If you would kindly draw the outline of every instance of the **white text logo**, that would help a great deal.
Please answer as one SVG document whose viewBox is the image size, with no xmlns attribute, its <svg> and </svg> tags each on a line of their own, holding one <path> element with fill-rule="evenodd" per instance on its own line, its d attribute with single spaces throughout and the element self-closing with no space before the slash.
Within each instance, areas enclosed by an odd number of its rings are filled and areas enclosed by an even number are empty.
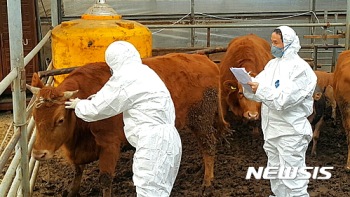
<svg viewBox="0 0 350 197">
<path fill-rule="evenodd" d="M 300 167 L 302 168 L 294 167 L 287 167 L 283 168 L 273 167 L 259 167 L 257 171 L 254 167 L 248 167 L 248 170 L 246 175 L 246 179 L 251 179 L 252 175 L 253 175 L 255 179 L 262 179 L 260 178 L 267 179 L 295 179 L 298 173 L 298 172 L 303 175 L 297 178 L 300 179 L 308 179 L 312 177 L 314 179 L 327 179 L 331 178 L 332 174 L 326 170 L 332 170 L 335 168 L 333 167 Z M 313 168 L 313 172 L 306 171 L 308 170 L 312 170 Z"/>
</svg>

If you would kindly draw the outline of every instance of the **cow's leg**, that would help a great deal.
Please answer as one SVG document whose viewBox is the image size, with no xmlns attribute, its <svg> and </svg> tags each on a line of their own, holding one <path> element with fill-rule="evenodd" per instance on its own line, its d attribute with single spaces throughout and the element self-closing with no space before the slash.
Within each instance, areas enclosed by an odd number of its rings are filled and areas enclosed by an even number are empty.
<svg viewBox="0 0 350 197">
<path fill-rule="evenodd" d="M 315 128 L 313 134 L 313 145 L 311 153 L 312 156 L 315 157 L 317 156 L 317 144 L 319 137 L 320 133 L 320 129 L 324 121 L 324 117 L 321 117 L 321 118 L 317 123 L 315 126 Z"/>
<path fill-rule="evenodd" d="M 348 101 L 347 101 L 340 96 L 338 99 L 338 105 L 341 113 L 342 121 L 342 122 L 347 139 L 348 151 L 347 163 L 345 167 L 346 171 L 350 171 L 350 134 L 350 118 L 349 113 L 350 115 L 350 109 Z"/>
<path fill-rule="evenodd" d="M 346 167 L 345 166 L 346 171 L 350 172 L 350 138 L 349 134 L 350 132 L 350 128 L 346 128 L 345 130 L 347 139 L 348 151 L 348 155 Z"/>
<path fill-rule="evenodd" d="M 248 135 L 251 141 L 251 146 L 257 149 L 258 150 L 264 151 L 263 150 L 263 141 L 260 139 L 263 139 L 263 133 L 259 131 L 259 126 L 255 125 L 253 127 L 253 133 L 249 135 Z M 254 124 L 258 124 L 261 122 L 259 121 L 255 121 Z M 237 150 L 241 149 L 238 146 Z"/>
<path fill-rule="evenodd" d="M 216 139 L 214 135 L 208 135 L 206 136 L 196 136 L 200 149 L 202 153 L 204 164 L 205 169 L 204 176 L 203 184 L 201 184 L 205 187 L 211 186 L 211 183 L 214 178 L 214 169 L 215 155 Z"/>
<path fill-rule="evenodd" d="M 332 115 L 331 115 L 333 126 L 336 126 L 336 110 L 337 104 L 335 100 L 333 98 L 332 104 L 331 102 L 332 111 Z"/>
<path fill-rule="evenodd" d="M 189 125 L 197 140 L 201 151 L 203 156 L 205 171 L 203 183 L 204 191 L 207 190 L 207 187 L 211 186 L 211 183 L 214 178 L 214 162 L 215 158 L 216 144 L 217 140 L 215 136 L 216 130 L 213 126 L 216 113 L 217 113 L 218 107 L 217 90 L 209 88 L 203 93 L 203 100 L 192 108 L 190 110 L 188 115 L 189 119 Z"/>
<path fill-rule="evenodd" d="M 221 88 L 220 88 L 218 96 L 219 104 L 218 102 L 219 113 L 221 113 L 221 116 L 225 119 L 229 109 L 229 105 L 227 103 L 225 97 L 225 95 L 223 95 Z"/>
<path fill-rule="evenodd" d="M 259 134 L 259 130 L 258 126 L 254 126 L 253 129 L 252 135 L 253 134 L 254 135 L 258 135 Z"/>
<path fill-rule="evenodd" d="M 331 114 L 332 122 L 333 126 L 336 126 L 336 109 L 337 105 L 334 95 L 333 87 L 329 85 L 326 88 L 326 90 L 324 94 L 325 94 L 325 97 L 330 106 L 331 106 L 332 110 L 332 116 Z"/>
<path fill-rule="evenodd" d="M 213 182 L 214 176 L 214 169 L 215 155 L 211 155 L 207 153 L 205 153 L 204 151 L 203 156 L 205 167 L 205 171 L 203 183 L 202 185 L 206 187 L 212 186 L 211 185 L 212 180 Z"/>
<path fill-rule="evenodd" d="M 347 113 L 345 117 L 342 117 L 343 124 L 347 139 L 348 151 L 347 163 L 345 168 L 349 173 L 350 169 L 350 116 L 347 115 L 350 113 Z"/>
<path fill-rule="evenodd" d="M 71 183 L 70 190 L 69 188 L 68 194 L 64 194 L 66 193 L 64 192 L 63 196 L 72 197 L 80 196 L 79 195 L 79 191 L 82 177 L 85 166 L 86 165 L 75 165 L 75 176 L 73 182 Z"/>
<path fill-rule="evenodd" d="M 217 119 L 218 123 L 218 131 L 220 136 L 226 136 L 223 134 L 230 130 L 229 127 L 230 127 L 229 123 L 225 120 L 225 117 L 227 113 L 228 106 L 226 102 L 222 97 L 224 95 L 221 95 L 221 91 L 220 90 L 218 101 L 219 102 L 218 107 L 218 115 Z"/>
<path fill-rule="evenodd" d="M 120 152 L 120 146 L 121 146 L 120 142 L 113 142 L 107 146 L 103 147 L 100 152 L 99 159 L 99 166 L 100 170 L 99 179 L 100 185 L 103 190 L 103 196 L 105 197 L 109 197 L 111 196 L 112 188 L 112 183 L 114 175 L 116 165 L 119 158 Z"/>
</svg>

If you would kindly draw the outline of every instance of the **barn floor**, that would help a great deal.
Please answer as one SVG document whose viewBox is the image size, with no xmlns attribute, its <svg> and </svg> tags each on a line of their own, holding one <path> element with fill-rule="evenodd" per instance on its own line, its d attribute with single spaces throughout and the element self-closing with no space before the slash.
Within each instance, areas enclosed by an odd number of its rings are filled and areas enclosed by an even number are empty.
<svg viewBox="0 0 350 197">
<path fill-rule="evenodd" d="M 246 174 L 249 166 L 257 167 L 266 165 L 267 159 L 265 153 L 262 148 L 263 143 L 262 136 L 252 136 L 250 129 L 238 122 L 231 120 L 237 125 L 232 127 L 235 131 L 227 139 L 231 146 L 226 143 L 218 145 L 217 156 L 215 166 L 215 179 L 213 183 L 213 189 L 208 192 L 206 196 L 224 197 L 233 196 L 237 196 L 266 197 L 271 195 L 269 181 L 267 180 L 245 179 Z M 307 166 L 333 166 L 335 170 L 329 171 L 333 174 L 330 180 L 310 180 L 308 188 L 311 197 L 335 197 L 350 196 L 350 174 L 346 173 L 344 166 L 346 162 L 347 148 L 344 131 L 339 118 L 335 128 L 332 127 L 329 117 L 326 117 L 326 121 L 321 132 L 318 148 L 318 158 L 312 158 L 310 153 L 312 145 L 312 142 L 307 153 Z M 180 170 L 172 192 L 172 197 L 195 196 L 201 196 L 201 181 L 205 170 L 201 168 L 202 164 L 202 158 L 197 146 L 193 146 L 195 142 L 193 136 L 189 131 L 185 130 L 180 132 L 183 144 L 183 155 Z M 41 166 L 34 190 L 34 196 L 62 196 L 62 192 L 66 189 L 71 181 L 74 174 L 71 166 L 58 153 L 53 160 L 46 162 L 42 162 Z M 116 170 L 116 174 L 113 184 L 113 191 L 114 195 L 119 197 L 136 196 L 135 189 L 132 182 L 132 173 L 131 169 L 133 150 L 123 150 L 121 157 Z M 87 169 L 84 174 L 80 192 L 81 196 L 103 196 L 98 186 L 98 163 L 96 162 L 88 165 Z"/>
</svg>

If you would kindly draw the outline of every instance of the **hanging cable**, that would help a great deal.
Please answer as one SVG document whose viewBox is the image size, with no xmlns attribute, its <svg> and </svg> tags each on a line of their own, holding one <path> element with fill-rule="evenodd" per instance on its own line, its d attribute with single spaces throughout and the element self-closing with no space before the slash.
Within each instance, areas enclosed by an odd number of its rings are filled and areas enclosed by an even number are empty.
<svg viewBox="0 0 350 197">
<path fill-rule="evenodd" d="M 187 14 L 177 21 L 170 25 L 172 26 L 178 23 L 191 14 L 192 13 L 189 13 Z M 156 34 L 164 30 L 166 28 L 162 28 L 164 29 L 161 29 L 157 31 L 152 33 L 152 34 Z"/>
</svg>

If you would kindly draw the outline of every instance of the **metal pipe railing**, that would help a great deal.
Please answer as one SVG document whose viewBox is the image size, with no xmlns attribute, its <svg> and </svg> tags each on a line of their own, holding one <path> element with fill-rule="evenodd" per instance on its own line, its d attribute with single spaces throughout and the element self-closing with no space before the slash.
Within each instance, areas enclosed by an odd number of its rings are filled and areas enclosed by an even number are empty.
<svg viewBox="0 0 350 197">
<path fill-rule="evenodd" d="M 18 174 L 17 173 L 13 181 L 9 191 L 9 196 L 19 196 L 17 195 L 21 192 L 17 190 L 21 187 L 20 186 L 21 180 Z M 28 152 L 31 152 L 34 143 L 36 138 L 36 134 L 35 131 L 34 131 L 28 144 Z M 29 164 L 29 178 L 32 173 L 32 172 L 34 165 L 33 160 L 35 160 L 34 158 L 30 158 L 31 162 Z M 34 125 L 34 120 L 32 116 L 31 118 L 31 122 L 33 122 L 32 124 Z M 19 167 L 21 166 L 17 166 L 17 169 L 21 168 Z M 30 128 L 33 129 L 33 126 Z M 29 154 L 28 156 L 30 156 Z"/>
<path fill-rule="evenodd" d="M 14 178 L 17 167 L 20 162 L 21 157 L 21 153 L 20 151 L 16 151 L 16 153 L 9 167 L 8 168 L 0 186 L 0 197 L 4 197 L 6 196 L 9 189 L 11 185 Z M 18 149 L 19 149 L 19 147 L 15 148 Z M 28 195 L 26 196 L 29 196 L 29 192 Z"/>
<path fill-rule="evenodd" d="M 267 27 L 277 27 L 282 25 L 280 24 L 209 24 L 197 24 L 193 25 L 146 25 L 149 29 L 166 28 L 248 28 Z M 287 26 L 294 27 L 321 27 L 340 26 L 346 26 L 346 23 L 316 23 L 312 24 L 308 23 L 290 23 L 288 24 L 284 23 L 282 24 Z"/>
<path fill-rule="evenodd" d="M 18 197 L 17 192 L 17 191 L 19 187 L 20 182 L 18 181 L 20 173 L 18 173 L 19 169 L 19 167 L 17 167 L 17 172 L 14 179 L 8 192 L 7 197 L 16 197 L 16 196 Z"/>
<path fill-rule="evenodd" d="M 210 13 L 210 15 L 223 18 L 228 18 L 237 19 L 249 17 L 250 18 L 259 18 L 263 17 L 268 18 L 295 16 L 294 18 L 309 17 L 314 14 L 309 11 L 311 10 L 298 10 L 296 11 L 266 11 L 246 12 L 224 13 L 221 12 L 217 13 Z M 158 23 L 162 21 L 168 23 L 173 20 L 178 20 L 188 13 L 179 13 L 167 14 L 161 13 L 163 14 L 140 14 L 136 15 L 130 14 L 123 14 L 123 19 L 128 20 L 138 21 L 142 23 L 142 24 L 150 22 L 154 22 Z M 230 21 L 223 19 L 214 19 L 211 17 L 207 17 L 204 15 L 199 14 L 195 12 L 195 16 L 199 22 L 201 20 L 206 20 L 206 21 L 210 19 L 211 22 L 216 21 Z M 81 19 L 81 15 L 71 15 L 69 16 L 63 16 L 61 21 L 69 21 L 77 19 Z M 346 15 L 346 9 L 342 10 L 329 10 L 328 13 L 330 15 L 338 14 L 339 15 Z M 51 18 L 42 16 L 44 17 L 40 17 L 40 21 L 44 24 L 48 24 L 51 20 Z M 324 10 L 315 10 L 314 12 L 317 17 L 322 17 Z M 185 20 L 189 20 L 190 17 L 186 17 Z"/>
<path fill-rule="evenodd" d="M 21 184 L 20 184 L 22 180 L 18 172 L 13 180 L 13 178 L 15 171 L 17 165 L 17 170 L 21 170 L 21 166 L 18 166 L 20 157 L 19 156 L 15 156 L 12 161 L 9 168 L 8 168 L 4 178 L 6 181 L 2 180 L 0 187 L 0 192 L 1 190 L 0 196 L 5 195 L 9 189 L 8 195 L 10 196 L 14 195 L 17 196 L 22 193 L 22 188 Z M 15 135 L 11 139 L 0 158 L 0 172 L 3 168 L 12 154 L 13 149 L 18 142 L 20 138 L 20 134 L 19 129 L 16 129 Z M 35 129 L 32 135 L 30 140 L 29 140 L 27 148 L 28 152 L 27 159 L 30 155 L 30 153 L 35 141 L 36 135 Z M 31 117 L 27 126 L 27 137 L 31 132 L 35 125 L 35 120 Z M 35 176 L 38 169 L 34 170 L 35 173 L 31 172 L 33 171 L 33 166 L 29 165 L 29 175 Z M 29 112 L 33 106 L 29 104 L 26 111 Z M 52 64 L 50 64 L 49 69 L 52 69 Z M 18 151 L 16 151 L 16 155 L 20 155 Z M 30 180 L 36 180 L 32 176 Z M 31 104 L 34 98 L 35 100 L 34 96 L 30 102 Z M 30 187 L 30 194 L 32 190 L 32 187 Z M 25 113 L 27 118 L 28 113 Z"/>
<path fill-rule="evenodd" d="M 32 195 L 34 188 L 37 175 L 39 168 L 39 166 L 40 162 L 38 161 L 36 161 L 35 164 L 32 174 L 30 181 L 30 189 Z"/>
<path fill-rule="evenodd" d="M 2 182 L 1 183 L 0 188 L 1 194 L 0 192 L 0 197 L 1 197 L 7 193 L 12 181 L 12 184 L 20 184 L 15 182 L 19 181 L 17 180 L 21 181 L 20 176 L 16 175 L 17 178 L 13 181 L 14 171 L 15 173 L 14 169 L 19 168 L 22 166 L 18 166 L 21 156 L 20 152 L 16 151 L 15 156 L 12 160 L 11 164 L 7 170 Z M 11 140 L 11 142 L 7 145 L 10 145 L 10 147 L 6 147 L 6 154 L 4 150 L 4 152 L 1 156 L 1 164 L 0 168 L 2 171 L 2 169 L 7 162 L 9 157 L 11 156 L 13 148 L 17 143 L 19 140 L 20 133 L 18 130 Z M 30 152 L 33 146 L 35 139 L 36 135 L 34 134 L 33 134 L 28 144 L 28 152 L 27 159 L 28 157 Z M 28 130 L 29 134 L 34 127 L 34 120 L 32 116 L 27 127 L 27 132 Z"/>
<path fill-rule="evenodd" d="M 17 76 L 18 73 L 17 70 L 12 70 L 0 83 L 0 96 L 12 82 Z"/>
<path fill-rule="evenodd" d="M 16 168 L 20 170 L 22 166 L 18 166 L 19 158 L 15 156 L 12 161 L 9 168 L 8 168 L 4 178 L 8 181 L 2 181 L 0 187 L 0 192 L 1 190 L 0 197 L 4 196 L 8 190 L 8 196 L 16 196 L 21 195 L 22 191 L 21 178 L 18 172 L 13 179 L 14 174 L 14 170 L 12 170 Z M 11 155 L 15 145 L 19 142 L 20 134 L 19 129 L 17 129 L 15 135 L 11 139 L 0 158 L 0 171 L 1 171 Z M 27 136 L 34 129 L 34 130 L 28 143 L 27 142 L 28 148 L 27 146 L 28 153 L 27 158 L 29 157 L 35 141 L 36 137 L 35 121 L 33 117 L 31 117 L 28 123 L 27 128 Z M 29 190 L 32 194 L 33 188 L 32 181 L 36 179 L 37 174 L 39 165 L 39 161 L 36 160 L 34 170 L 32 165 L 29 164 L 29 176 L 31 181 Z M 28 105 L 26 112 L 30 112 L 33 106 L 34 105 Z M 53 77 L 49 77 L 47 84 L 52 82 Z M 29 103 L 33 103 L 35 99 L 34 95 Z M 52 68 L 52 61 L 48 67 L 48 70 Z M 16 151 L 16 155 L 18 155 L 18 151 Z M 25 113 L 27 118 L 28 113 Z"/>
<path fill-rule="evenodd" d="M 13 127 L 13 121 L 8 128 L 4 137 L 3 138 L 3 139 L 0 145 L 0 151 L 1 153 L 3 149 L 4 151 L 3 146 L 4 144 L 8 142 L 6 142 L 8 138 L 8 136 L 9 136 L 13 134 L 13 132 L 11 132 L 11 131 Z"/>
<path fill-rule="evenodd" d="M 21 189 L 22 189 L 20 184 L 21 182 L 19 179 L 18 181 L 19 177 L 16 173 L 16 176 L 13 183 L 12 184 L 7 196 L 8 197 L 22 197 L 23 195 L 21 193 Z M 33 158 L 31 158 L 29 162 L 29 172 L 31 173 L 33 170 L 34 166 L 36 162 L 37 161 Z M 30 193 L 32 193 L 31 191 L 30 189 Z"/>
<path fill-rule="evenodd" d="M 20 132 L 19 129 L 16 129 L 13 136 L 12 137 L 4 150 L 0 157 L 0 170 L 1 172 L 7 162 L 12 153 L 13 150 L 19 140 L 20 136 Z"/>
<path fill-rule="evenodd" d="M 24 63 L 23 51 L 23 36 L 22 21 L 21 0 L 7 0 L 7 5 L 8 25 L 9 35 L 10 57 L 11 70 L 17 71 L 17 77 L 13 81 L 12 85 L 13 89 L 12 94 L 13 104 L 14 124 L 15 128 L 19 128 L 20 133 L 19 146 L 16 155 L 23 155 L 20 158 L 20 166 L 21 164 L 20 173 L 22 182 L 22 194 L 26 197 L 30 195 L 29 186 L 30 188 L 29 181 L 28 157 L 24 156 L 28 154 L 27 145 L 27 134 L 26 119 L 25 115 L 26 105 L 26 91 L 25 83 L 26 79 Z M 7 180 L 4 179 L 5 183 L 0 186 L 6 185 Z M 4 191 L 0 189 L 1 193 Z"/>
</svg>

